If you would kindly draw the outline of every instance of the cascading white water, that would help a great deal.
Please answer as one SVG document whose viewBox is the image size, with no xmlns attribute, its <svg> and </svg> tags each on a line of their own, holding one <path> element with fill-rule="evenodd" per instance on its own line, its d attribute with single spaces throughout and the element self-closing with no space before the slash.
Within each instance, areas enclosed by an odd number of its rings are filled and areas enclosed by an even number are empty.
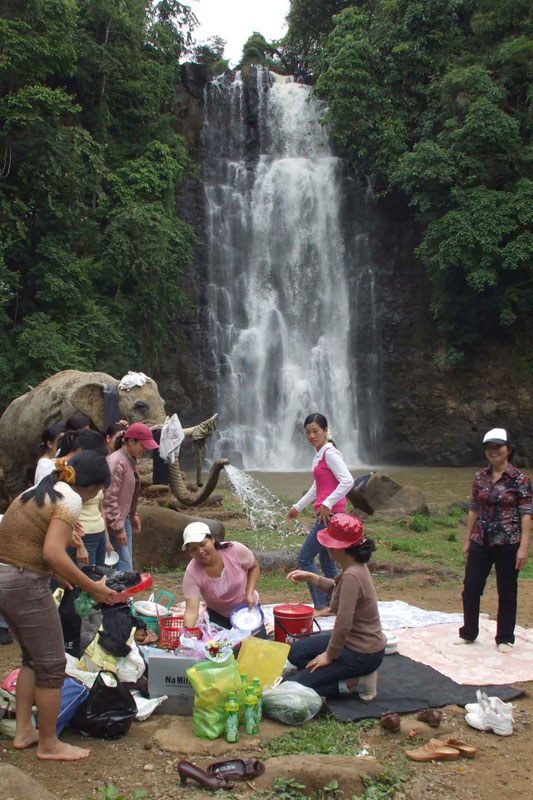
<svg viewBox="0 0 533 800">
<path fill-rule="evenodd" d="M 256 81 L 257 99 L 256 133 L 250 128 L 248 98 L 241 76 L 221 76 L 206 88 L 204 128 L 208 261 L 208 298 L 210 335 L 216 362 L 217 408 L 223 446 L 242 452 L 245 468 L 272 470 L 309 469 L 310 453 L 301 423 L 310 412 L 323 412 L 348 464 L 359 464 L 354 360 L 350 358 L 350 306 L 345 247 L 341 226 L 340 160 L 332 155 L 324 128 L 318 122 L 320 111 L 306 87 L 258 68 Z"/>
<path fill-rule="evenodd" d="M 255 531 L 261 528 L 276 529 L 279 535 L 290 536 L 296 534 L 305 534 L 307 530 L 296 520 L 287 520 L 286 516 L 289 506 L 283 504 L 281 500 L 261 483 L 241 470 L 231 465 L 226 465 L 225 471 L 232 488 L 241 502 L 244 511 L 250 523 L 250 527 Z"/>
</svg>

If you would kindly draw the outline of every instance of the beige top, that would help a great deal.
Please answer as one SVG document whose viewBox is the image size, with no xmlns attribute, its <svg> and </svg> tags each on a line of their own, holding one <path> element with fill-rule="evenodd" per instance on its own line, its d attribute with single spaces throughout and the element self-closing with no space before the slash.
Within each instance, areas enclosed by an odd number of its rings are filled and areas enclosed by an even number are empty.
<svg viewBox="0 0 533 800">
<path fill-rule="evenodd" d="M 33 498 L 25 503 L 21 503 L 22 494 L 12 502 L 0 523 L 0 562 L 24 568 L 40 574 L 52 574 L 52 569 L 43 557 L 44 542 L 51 520 L 56 519 L 66 521 L 73 529 L 79 517 L 82 505 L 81 497 L 66 483 L 59 481 L 53 487 L 63 495 L 53 504 L 47 495 L 43 505 L 39 507 Z"/>
<path fill-rule="evenodd" d="M 103 492 L 101 489 L 95 497 L 83 503 L 80 515 L 78 520 L 85 534 L 88 535 L 100 533 L 105 530 L 105 522 L 99 507 L 103 497 Z"/>
<path fill-rule="evenodd" d="M 318 583 L 318 588 L 327 592 L 334 587 L 330 603 L 330 607 L 336 618 L 329 644 L 326 652 L 330 658 L 336 659 L 344 646 L 354 651 L 364 653 L 377 653 L 385 648 L 386 638 L 382 631 L 377 602 L 377 595 L 367 564 L 355 563 L 341 572 L 334 580 L 320 577 Z"/>
</svg>

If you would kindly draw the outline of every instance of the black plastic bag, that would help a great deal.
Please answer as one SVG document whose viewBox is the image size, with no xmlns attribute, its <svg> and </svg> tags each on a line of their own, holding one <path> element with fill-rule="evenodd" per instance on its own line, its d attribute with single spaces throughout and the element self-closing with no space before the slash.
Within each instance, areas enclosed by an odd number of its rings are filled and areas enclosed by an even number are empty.
<svg viewBox="0 0 533 800">
<path fill-rule="evenodd" d="M 132 720 L 136 717 L 137 709 L 134 699 L 129 691 L 120 681 L 114 672 L 107 670 L 99 672 L 85 704 L 79 708 L 69 725 L 83 734 L 105 739 L 118 739 L 129 730 Z M 116 686 L 108 686 L 102 678 L 104 673 L 111 676 L 116 681 Z"/>
</svg>

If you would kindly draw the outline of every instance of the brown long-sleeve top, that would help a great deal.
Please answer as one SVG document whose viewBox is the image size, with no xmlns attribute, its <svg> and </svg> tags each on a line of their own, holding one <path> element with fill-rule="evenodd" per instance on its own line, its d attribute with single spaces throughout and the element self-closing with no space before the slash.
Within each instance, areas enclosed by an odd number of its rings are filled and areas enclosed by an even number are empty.
<svg viewBox="0 0 533 800">
<path fill-rule="evenodd" d="M 343 647 L 362 653 L 377 653 L 385 648 L 386 638 L 382 631 L 377 602 L 377 595 L 367 564 L 355 563 L 341 572 L 335 579 L 319 577 L 318 588 L 328 593 L 334 586 L 329 608 L 337 616 L 326 653 L 332 659 L 336 659 Z"/>
</svg>

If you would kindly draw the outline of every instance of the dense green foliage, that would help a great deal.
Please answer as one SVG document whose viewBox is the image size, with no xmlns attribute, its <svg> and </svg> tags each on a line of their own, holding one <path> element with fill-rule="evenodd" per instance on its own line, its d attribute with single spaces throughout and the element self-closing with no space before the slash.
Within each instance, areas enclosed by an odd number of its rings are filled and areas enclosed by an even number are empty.
<svg viewBox="0 0 533 800">
<path fill-rule="evenodd" d="M 480 337 L 523 336 L 533 309 L 533 200 L 531 131 L 532 4 L 527 0 L 359 0 L 358 4 L 333 0 L 292 0 L 286 44 L 287 56 L 301 75 L 312 75 L 317 95 L 328 103 L 327 120 L 343 152 L 370 177 L 377 195 L 399 190 L 407 196 L 424 232 L 417 254 L 427 270 L 433 289 L 433 311 L 446 348 L 440 360 L 450 366 L 460 360 L 467 346 Z"/>
<path fill-rule="evenodd" d="M 195 237 L 176 209 L 176 189 L 191 168 L 182 139 L 172 129 L 180 56 L 186 47 L 194 19 L 188 7 L 171 0 L 0 0 L 0 159 L 3 163 L 0 186 L 0 348 L 0 400 L 1 404 L 53 372 L 64 368 L 99 369 L 121 375 L 127 368 L 154 370 L 160 356 L 163 334 L 174 314 L 186 302 L 179 278 L 189 262 Z"/>
</svg>

